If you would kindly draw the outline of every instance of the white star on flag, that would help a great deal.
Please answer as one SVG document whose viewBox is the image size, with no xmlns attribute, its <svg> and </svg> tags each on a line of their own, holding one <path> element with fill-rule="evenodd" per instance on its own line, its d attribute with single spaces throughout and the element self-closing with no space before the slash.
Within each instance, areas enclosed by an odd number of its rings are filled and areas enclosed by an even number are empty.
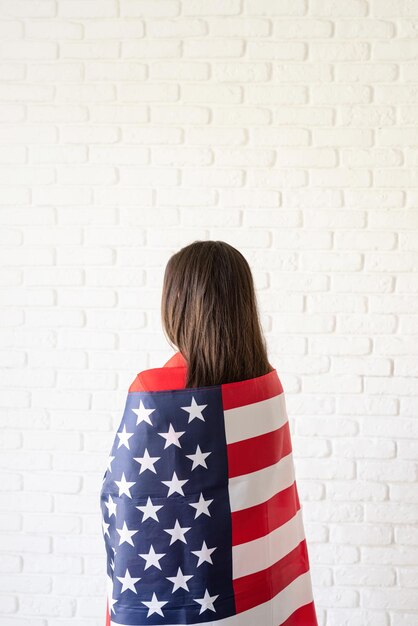
<svg viewBox="0 0 418 626">
<path fill-rule="evenodd" d="M 211 516 L 208 510 L 209 505 L 213 502 L 213 499 L 207 500 L 205 500 L 202 493 L 200 493 L 200 497 L 198 502 L 196 503 L 190 503 L 188 504 L 196 509 L 195 518 L 193 519 L 195 519 L 199 516 L 204 513 L 210 517 Z"/>
<path fill-rule="evenodd" d="M 154 613 L 158 613 L 160 615 L 164 617 L 161 607 L 165 605 L 169 601 L 158 601 L 158 600 L 156 595 L 154 591 L 151 601 L 141 601 L 143 604 L 149 608 L 147 615 L 147 617 L 148 617 Z"/>
<path fill-rule="evenodd" d="M 132 496 L 130 492 L 131 487 L 136 483 L 134 482 L 130 482 L 126 481 L 126 479 L 124 473 L 122 473 L 122 477 L 120 481 L 114 481 L 118 487 L 119 489 L 119 498 L 122 494 L 126 494 L 128 497 L 132 498 Z"/>
<path fill-rule="evenodd" d="M 168 545 L 172 545 L 175 541 L 179 540 L 186 544 L 187 544 L 187 542 L 184 536 L 186 532 L 190 530 L 192 528 L 190 527 L 184 527 L 182 528 L 179 523 L 178 519 L 177 518 L 173 529 L 164 529 L 164 531 L 171 535 L 170 544 Z"/>
<path fill-rule="evenodd" d="M 149 416 L 151 413 L 155 411 L 155 409 L 146 409 L 143 403 L 142 399 L 141 398 L 140 403 L 138 409 L 132 409 L 132 410 L 137 416 L 137 420 L 136 425 L 138 425 L 142 422 L 146 422 L 152 426 L 153 426 Z"/>
<path fill-rule="evenodd" d="M 155 553 L 155 551 L 152 545 L 151 544 L 149 553 L 144 554 L 140 554 L 138 555 L 145 559 L 146 563 L 143 569 L 147 569 L 153 565 L 161 570 L 161 565 L 160 567 L 159 561 L 164 555 L 165 557 L 165 553 Z"/>
<path fill-rule="evenodd" d="M 178 479 L 178 478 L 175 471 L 173 473 L 172 479 L 167 481 L 161 481 L 161 482 L 169 487 L 169 490 L 167 496 L 169 496 L 173 494 L 174 493 L 178 493 L 184 496 L 185 495 L 181 486 L 188 482 L 188 479 L 182 480 Z"/>
<path fill-rule="evenodd" d="M 195 398 L 192 395 L 192 401 L 190 407 L 181 407 L 181 408 L 189 413 L 189 418 L 188 423 L 190 423 L 193 419 L 197 418 L 203 421 L 205 421 L 205 420 L 202 414 L 203 409 L 207 406 L 207 404 L 201 405 L 197 405 Z"/>
<path fill-rule="evenodd" d="M 112 462 L 115 458 L 115 456 L 109 456 L 108 459 L 108 464 L 107 468 L 109 472 L 112 472 L 111 465 Z"/>
<path fill-rule="evenodd" d="M 130 530 L 127 528 L 126 521 L 125 522 L 124 520 L 122 529 L 117 529 L 116 527 L 116 531 L 119 533 L 120 537 L 119 545 L 123 544 L 124 542 L 128 543 L 134 547 L 134 543 L 132 539 L 132 536 L 139 532 L 138 530 Z"/>
<path fill-rule="evenodd" d="M 164 505 L 153 505 L 151 498 L 148 496 L 147 502 L 146 505 L 142 506 L 137 506 L 135 507 L 144 513 L 142 520 L 143 523 L 147 518 L 152 518 L 154 519 L 158 522 L 159 520 L 157 516 L 157 511 L 164 507 L 162 506 Z"/>
<path fill-rule="evenodd" d="M 188 584 L 187 586 L 187 581 L 193 577 L 193 575 L 184 575 L 180 567 L 179 566 L 177 573 L 175 577 L 166 577 L 167 579 L 173 583 L 173 588 L 172 593 L 174 593 L 177 589 L 182 588 L 188 591 L 189 591 Z"/>
<path fill-rule="evenodd" d="M 196 452 L 195 454 L 186 455 L 186 457 L 192 460 L 193 462 L 192 468 L 192 472 L 196 467 L 201 466 L 202 466 L 207 469 L 207 465 L 205 460 L 207 456 L 208 456 L 212 453 L 210 452 L 202 452 L 199 445 L 197 445 Z"/>
<path fill-rule="evenodd" d="M 104 519 L 102 519 L 103 535 L 106 535 L 106 533 L 109 537 L 110 539 L 110 534 L 108 530 L 108 529 L 110 525 L 109 523 L 106 523 Z"/>
<path fill-rule="evenodd" d="M 211 555 L 214 550 L 216 550 L 216 547 L 212 548 L 208 548 L 205 541 L 203 541 L 202 548 L 201 550 L 193 551 L 192 550 L 192 554 L 195 554 L 199 559 L 197 565 L 197 567 L 201 565 L 202 563 L 207 562 L 213 564 L 212 560 L 210 555 Z"/>
<path fill-rule="evenodd" d="M 154 469 L 154 464 L 162 457 L 151 457 L 149 454 L 147 449 L 145 447 L 144 456 L 134 458 L 135 461 L 141 464 L 141 468 L 139 472 L 140 475 L 143 472 L 148 469 L 149 470 L 155 473 L 157 473 L 155 467 Z"/>
<path fill-rule="evenodd" d="M 122 584 L 121 594 L 122 593 L 128 589 L 132 590 L 134 593 L 138 593 L 135 587 L 136 582 L 137 582 L 141 579 L 140 577 L 136 578 L 132 578 L 128 570 L 126 568 L 126 572 L 124 577 L 122 577 L 116 576 L 116 577 Z"/>
<path fill-rule="evenodd" d="M 112 515 L 114 515 L 116 519 L 116 504 L 112 499 L 111 495 L 109 494 L 108 500 L 109 501 L 104 503 L 108 510 L 109 519 Z"/>
<path fill-rule="evenodd" d="M 115 613 L 114 605 L 117 601 L 116 599 L 112 598 L 111 598 L 109 603 L 110 607 L 110 611 L 114 613 Z"/>
<path fill-rule="evenodd" d="M 164 449 L 165 449 L 171 445 L 174 445 L 180 448 L 181 448 L 181 443 L 180 445 L 179 439 L 183 434 L 184 436 L 185 431 L 175 431 L 172 424 L 170 423 L 169 429 L 167 433 L 157 433 L 161 436 L 166 439 L 165 446 L 164 444 Z"/>
<path fill-rule="evenodd" d="M 199 613 L 200 614 L 206 610 L 209 609 L 215 612 L 216 612 L 215 607 L 214 609 L 213 603 L 219 595 L 219 594 L 212 596 L 210 596 L 207 589 L 205 591 L 204 597 L 200 599 L 195 599 L 193 600 L 197 602 L 202 605 L 201 606 Z"/>
<path fill-rule="evenodd" d="M 122 432 L 117 432 L 118 438 L 119 436 L 119 441 L 118 448 L 122 446 L 123 444 L 129 451 L 129 438 L 133 436 L 134 434 L 135 433 L 130 433 L 126 431 L 126 426 L 125 424 Z"/>
</svg>

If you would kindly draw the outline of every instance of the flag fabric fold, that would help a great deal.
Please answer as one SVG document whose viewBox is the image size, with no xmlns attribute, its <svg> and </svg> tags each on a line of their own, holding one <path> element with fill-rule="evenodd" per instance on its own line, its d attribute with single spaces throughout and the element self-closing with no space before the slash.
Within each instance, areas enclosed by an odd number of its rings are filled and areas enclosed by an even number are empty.
<svg viewBox="0 0 418 626">
<path fill-rule="evenodd" d="M 148 624 L 180 625 L 205 623 L 219 626 L 317 626 L 303 518 L 295 478 L 291 439 L 283 389 L 277 374 L 274 370 L 262 376 L 233 383 L 203 387 L 142 391 L 129 390 L 122 418 L 114 438 L 100 494 L 103 534 L 107 559 L 107 626 L 142 626 Z"/>
</svg>

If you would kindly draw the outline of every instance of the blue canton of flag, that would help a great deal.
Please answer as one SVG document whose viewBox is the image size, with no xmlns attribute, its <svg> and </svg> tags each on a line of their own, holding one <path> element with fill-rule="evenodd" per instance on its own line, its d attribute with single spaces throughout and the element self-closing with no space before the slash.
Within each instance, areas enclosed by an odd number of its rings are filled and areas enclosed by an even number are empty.
<svg viewBox="0 0 418 626">
<path fill-rule="evenodd" d="M 234 615 L 236 611 L 232 579 L 232 558 L 231 513 L 228 491 L 228 467 L 221 385 L 170 392 L 130 392 L 127 397 L 124 413 L 113 443 L 100 495 L 103 530 L 107 556 L 107 573 L 110 581 L 109 606 L 112 624 L 134 625 L 145 624 L 184 624 L 214 621 Z"/>
</svg>

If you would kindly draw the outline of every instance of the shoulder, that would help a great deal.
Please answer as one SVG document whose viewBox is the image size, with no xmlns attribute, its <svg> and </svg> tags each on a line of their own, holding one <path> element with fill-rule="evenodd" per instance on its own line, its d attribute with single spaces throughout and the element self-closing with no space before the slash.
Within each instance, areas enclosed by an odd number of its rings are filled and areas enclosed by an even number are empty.
<svg viewBox="0 0 418 626">
<path fill-rule="evenodd" d="M 177 352 L 161 367 L 147 369 L 139 372 L 129 387 L 129 392 L 148 391 L 159 391 L 166 390 L 181 389 L 185 387 L 187 368 L 187 364 L 180 352 Z"/>
</svg>

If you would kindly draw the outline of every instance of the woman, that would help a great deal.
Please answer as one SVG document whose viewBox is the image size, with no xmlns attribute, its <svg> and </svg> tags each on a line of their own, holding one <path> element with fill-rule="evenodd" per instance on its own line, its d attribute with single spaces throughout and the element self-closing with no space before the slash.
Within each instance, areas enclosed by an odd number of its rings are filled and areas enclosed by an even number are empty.
<svg viewBox="0 0 418 626">
<path fill-rule="evenodd" d="M 139 372 L 129 389 L 125 410 L 113 444 L 101 492 L 104 537 L 107 554 L 108 593 L 106 617 L 107 625 L 180 624 L 210 623 L 217 626 L 317 626 L 300 502 L 295 481 L 290 434 L 283 390 L 275 368 L 269 363 L 259 317 L 252 275 L 248 263 L 240 252 L 223 241 L 195 241 L 172 256 L 165 268 L 161 305 L 162 323 L 165 334 L 176 352 L 163 366 Z"/>
</svg>

